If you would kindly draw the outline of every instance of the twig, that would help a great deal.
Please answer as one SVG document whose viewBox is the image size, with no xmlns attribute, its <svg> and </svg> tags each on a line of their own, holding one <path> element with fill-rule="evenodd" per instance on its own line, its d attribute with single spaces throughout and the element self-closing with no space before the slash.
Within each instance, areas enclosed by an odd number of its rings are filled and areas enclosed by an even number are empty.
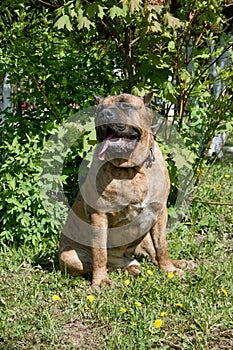
<svg viewBox="0 0 233 350">
<path fill-rule="evenodd" d="M 39 2 L 43 4 L 44 5 L 55 8 L 58 8 L 60 6 L 57 4 L 51 4 L 45 1 L 41 0 L 36 0 Z"/>
<path fill-rule="evenodd" d="M 200 80 L 204 73 L 210 69 L 210 67 L 214 65 L 224 54 L 225 53 L 233 47 L 233 44 L 230 44 L 222 51 L 220 55 L 213 60 L 208 66 L 209 67 L 204 68 L 195 79 L 193 83 L 191 84 L 190 85 L 186 92 L 186 99 L 185 104 L 192 91 L 195 86 L 196 82 Z"/>
<path fill-rule="evenodd" d="M 120 45 L 119 42 L 119 38 L 116 37 L 118 36 L 114 33 L 113 32 L 106 23 L 102 20 L 101 21 L 101 22 L 104 27 L 108 32 L 110 35 L 112 39 L 115 43 L 118 49 L 123 53 L 124 51 Z"/>
<path fill-rule="evenodd" d="M 138 37 L 133 40 L 131 40 L 133 41 L 129 43 L 129 45 L 130 47 L 134 45 L 137 41 L 141 39 L 140 35 L 139 37 Z"/>
<path fill-rule="evenodd" d="M 206 204 L 215 205 L 220 205 L 233 206 L 233 203 L 221 202 L 210 201 L 206 201 L 195 199 L 194 200 L 194 201 Z"/>
</svg>

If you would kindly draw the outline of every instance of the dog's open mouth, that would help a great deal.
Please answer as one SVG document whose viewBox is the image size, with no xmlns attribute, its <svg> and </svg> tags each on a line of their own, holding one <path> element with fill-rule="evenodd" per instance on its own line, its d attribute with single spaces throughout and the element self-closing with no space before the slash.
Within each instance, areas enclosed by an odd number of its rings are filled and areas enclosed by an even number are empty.
<svg viewBox="0 0 233 350">
<path fill-rule="evenodd" d="M 100 160 L 104 160 L 106 152 L 108 152 L 115 157 L 117 157 L 116 156 L 120 158 L 120 155 L 124 155 L 125 158 L 126 154 L 131 153 L 136 147 L 141 135 L 139 130 L 135 128 L 131 127 L 126 127 L 126 129 L 122 131 L 116 130 L 108 126 L 107 127 L 106 132 L 106 136 L 103 140 L 102 143 L 102 147 L 101 147 L 99 152 L 98 157 Z"/>
</svg>

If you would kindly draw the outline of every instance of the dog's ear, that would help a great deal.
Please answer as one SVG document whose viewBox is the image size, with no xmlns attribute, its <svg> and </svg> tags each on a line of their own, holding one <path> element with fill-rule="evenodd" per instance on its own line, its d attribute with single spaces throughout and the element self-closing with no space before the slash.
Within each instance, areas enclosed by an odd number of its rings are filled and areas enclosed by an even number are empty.
<svg viewBox="0 0 233 350">
<path fill-rule="evenodd" d="M 94 94 L 93 96 L 94 96 L 95 105 L 99 105 L 103 100 L 104 98 L 98 95 Z"/>
<path fill-rule="evenodd" d="M 144 103 L 146 107 L 149 107 L 153 96 L 153 92 L 151 92 L 149 93 L 144 95 L 143 98 Z"/>
</svg>

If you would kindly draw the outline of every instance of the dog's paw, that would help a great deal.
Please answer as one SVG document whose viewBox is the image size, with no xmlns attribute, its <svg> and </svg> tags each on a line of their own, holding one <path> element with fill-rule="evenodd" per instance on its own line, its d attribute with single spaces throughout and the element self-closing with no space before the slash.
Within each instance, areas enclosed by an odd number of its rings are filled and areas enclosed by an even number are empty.
<svg viewBox="0 0 233 350">
<path fill-rule="evenodd" d="M 123 271 L 127 271 L 135 276 L 138 276 L 140 274 L 141 270 L 140 263 L 136 260 L 132 260 L 134 261 L 131 261 L 128 265 L 123 268 Z"/>
<path fill-rule="evenodd" d="M 161 270 L 168 272 L 172 272 L 176 274 L 176 276 L 180 277 L 184 275 L 184 270 L 189 270 L 194 268 L 198 265 L 196 263 L 192 261 L 182 260 L 168 260 L 166 264 L 160 265 Z"/>
<path fill-rule="evenodd" d="M 93 272 L 92 281 L 92 287 L 96 289 L 100 287 L 110 287 L 114 285 L 114 283 L 109 279 L 107 271 L 100 271 L 102 270 Z"/>
<path fill-rule="evenodd" d="M 115 283 L 108 278 L 106 279 L 104 279 L 100 281 L 92 281 L 92 288 L 97 289 L 102 288 L 100 287 L 106 288 L 110 288 L 115 287 Z"/>
<path fill-rule="evenodd" d="M 178 268 L 182 266 L 177 267 L 179 266 L 175 264 L 174 263 L 172 260 L 167 260 L 165 263 L 165 261 L 161 264 L 160 262 L 159 267 L 162 271 L 170 273 L 175 273 L 177 277 L 178 275 L 179 277 L 183 275 L 184 273 L 184 271 L 180 268 Z"/>
</svg>

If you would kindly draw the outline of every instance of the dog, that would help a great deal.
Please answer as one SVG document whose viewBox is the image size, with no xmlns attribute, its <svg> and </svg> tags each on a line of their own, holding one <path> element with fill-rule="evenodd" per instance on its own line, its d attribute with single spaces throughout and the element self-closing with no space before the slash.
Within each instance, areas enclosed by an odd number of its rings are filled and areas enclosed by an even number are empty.
<svg viewBox="0 0 233 350">
<path fill-rule="evenodd" d="M 152 112 L 150 108 L 152 93 L 146 94 L 143 98 L 128 94 L 105 97 L 95 96 L 95 101 L 97 112 L 95 123 L 97 142 L 92 162 L 86 178 L 68 215 L 67 220 L 60 238 L 59 249 L 60 271 L 66 271 L 74 277 L 92 271 L 92 286 L 97 287 L 103 284 L 107 285 L 111 284 L 108 274 L 109 270 L 121 268 L 127 270 L 137 276 L 140 272 L 140 263 L 134 258 L 138 254 L 142 254 L 151 258 L 154 264 L 164 271 L 175 272 L 178 276 L 183 273 L 182 267 L 189 262 L 182 260 L 171 260 L 168 255 L 166 235 L 167 215 L 167 200 L 170 188 L 169 175 L 160 149 L 154 138 L 151 130 L 152 118 Z"/>
</svg>

